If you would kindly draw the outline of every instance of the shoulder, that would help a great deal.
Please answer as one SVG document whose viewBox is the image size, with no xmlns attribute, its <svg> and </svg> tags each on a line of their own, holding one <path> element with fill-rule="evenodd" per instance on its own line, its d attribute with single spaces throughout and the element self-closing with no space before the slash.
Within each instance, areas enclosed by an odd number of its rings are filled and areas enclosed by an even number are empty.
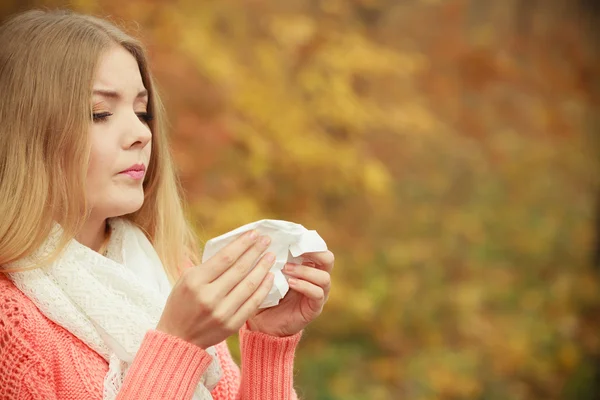
<svg viewBox="0 0 600 400">
<path fill-rule="evenodd" d="M 1 320 L 0 329 L 3 331 L 22 331 L 24 335 L 23 339 L 31 339 L 31 335 L 35 330 L 35 325 L 41 321 L 37 317 L 42 315 L 35 306 L 12 282 L 5 274 L 0 274 L 0 322 Z"/>
<path fill-rule="evenodd" d="M 25 354 L 19 354 L 19 349 L 28 353 L 37 353 L 51 361 L 55 358 L 56 352 L 66 349 L 70 349 L 72 344 L 77 341 L 71 333 L 47 318 L 27 296 L 18 289 L 6 275 L 0 273 L 0 334 L 0 360 L 3 356 L 3 352 L 25 356 Z M 4 345 L 5 340 L 9 342 L 8 348 Z"/>
<path fill-rule="evenodd" d="M 59 332 L 55 329 L 59 327 L 46 318 L 30 299 L 18 289 L 6 275 L 0 273 L 0 331 L 2 335 L 1 343 L 8 341 L 9 346 L 0 346 L 0 360 L 6 356 L 20 356 L 27 357 L 27 354 L 20 354 L 19 350 L 28 353 L 35 353 L 43 350 L 44 347 L 52 342 Z M 1 354 L 8 351 L 11 354 Z"/>
<path fill-rule="evenodd" d="M 69 349 L 74 345 L 78 348 L 82 346 L 96 354 L 68 331 L 47 318 L 27 296 L 18 289 L 6 275 L 0 273 L 0 332 L 5 336 L 0 336 L 0 345 L 5 339 L 16 343 L 28 344 L 32 349 L 53 360 L 57 351 Z M 5 351 L 4 347 L 0 346 L 0 354 Z"/>
</svg>

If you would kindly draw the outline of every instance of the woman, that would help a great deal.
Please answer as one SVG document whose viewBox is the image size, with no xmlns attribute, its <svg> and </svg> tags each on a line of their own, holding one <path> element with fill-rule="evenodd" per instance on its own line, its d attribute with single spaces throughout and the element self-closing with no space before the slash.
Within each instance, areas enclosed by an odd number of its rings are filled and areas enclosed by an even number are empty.
<svg viewBox="0 0 600 400">
<path fill-rule="evenodd" d="M 141 44 L 105 20 L 64 11 L 30 11 L 13 17 L 0 27 L 0 264 L 4 273 L 0 275 L 0 399 L 294 399 L 292 358 L 303 328 L 320 314 L 329 292 L 333 253 L 325 252 L 306 254 L 307 265 L 286 265 L 291 290 L 277 307 L 257 310 L 271 287 L 273 254 L 263 254 L 270 240 L 253 232 L 245 234 L 200 266 L 193 235 L 184 217 L 165 133 L 164 114 Z M 224 340 L 239 330 L 242 355 L 242 373 L 232 360 Z"/>
</svg>

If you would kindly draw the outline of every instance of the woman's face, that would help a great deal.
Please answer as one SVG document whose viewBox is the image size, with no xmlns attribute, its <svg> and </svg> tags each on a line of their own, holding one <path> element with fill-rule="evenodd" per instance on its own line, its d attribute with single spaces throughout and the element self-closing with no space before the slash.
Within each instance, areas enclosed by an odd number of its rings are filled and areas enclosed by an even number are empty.
<svg viewBox="0 0 600 400">
<path fill-rule="evenodd" d="M 128 214 L 136 211 L 143 205 L 144 194 L 142 185 L 151 155 L 151 132 L 147 123 L 149 115 L 147 114 L 148 96 L 142 80 L 138 65 L 134 57 L 122 47 L 116 45 L 100 57 L 98 67 L 93 86 L 92 103 L 94 118 L 90 125 L 91 152 L 86 187 L 86 199 L 91 210 L 91 219 L 103 219 Z"/>
</svg>

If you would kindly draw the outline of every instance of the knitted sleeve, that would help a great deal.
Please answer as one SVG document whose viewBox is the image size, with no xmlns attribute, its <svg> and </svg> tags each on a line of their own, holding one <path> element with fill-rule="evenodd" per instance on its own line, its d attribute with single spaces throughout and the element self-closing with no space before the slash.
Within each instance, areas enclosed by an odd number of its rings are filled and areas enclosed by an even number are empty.
<svg viewBox="0 0 600 400">
<path fill-rule="evenodd" d="M 146 336 L 129 371 L 117 398 L 119 400 L 160 400 L 164 399 L 189 400 L 201 376 L 211 361 L 211 356 L 203 350 L 180 339 L 155 331 L 149 331 Z M 7 327 L 7 319 L 0 319 L 0 398 L 15 400 L 58 400 L 52 369 L 24 337 L 18 326 Z M 98 399 L 102 399 L 102 392 L 97 392 Z"/>
<path fill-rule="evenodd" d="M 201 348 L 174 336 L 159 331 L 149 330 L 146 335 L 128 371 L 118 396 L 116 400 L 146 399 L 150 400 L 169 399 L 191 399 L 196 386 L 212 360 L 211 355 Z"/>
<path fill-rule="evenodd" d="M 189 400 L 201 376 L 213 358 L 203 349 L 170 335 L 155 331 L 148 331 L 132 364 L 117 399 L 136 400 L 157 400 L 162 399 Z M 56 372 L 36 346 L 42 333 L 23 328 L 31 325 L 28 320 L 30 316 L 24 312 L 15 299 L 4 298 L 0 308 L 0 399 L 21 400 L 59 400 L 55 379 Z M 102 399 L 102 393 L 100 389 L 94 398 Z M 85 398 L 75 394 L 75 398 Z"/>
<path fill-rule="evenodd" d="M 289 337 L 279 338 L 256 332 L 251 332 L 244 326 L 240 331 L 240 342 L 242 354 L 242 373 L 231 357 L 225 341 L 217 346 L 217 352 L 223 371 L 222 379 L 212 393 L 215 400 L 297 400 L 293 387 L 293 364 L 295 349 L 302 333 Z M 151 330 L 147 333 L 126 377 L 118 396 L 119 400 L 132 400 L 137 399 L 156 400 L 165 398 L 187 400 L 191 398 L 196 384 L 211 361 L 210 355 L 202 349 L 183 340 L 161 332 Z M 58 400 L 56 376 L 57 372 L 36 346 L 45 333 L 25 329 L 24 326 L 36 326 L 28 321 L 29 315 L 22 310 L 14 299 L 4 298 L 0 308 L 0 399 L 23 400 L 43 399 L 48 400 Z M 94 398 L 100 399 L 102 395 L 100 387 Z"/>
<path fill-rule="evenodd" d="M 212 393 L 215 400 L 296 400 L 297 397 L 293 387 L 293 364 L 296 347 L 301 337 L 301 333 L 288 337 L 280 338 L 248 330 L 246 325 L 239 331 L 242 357 L 241 375 L 240 370 L 233 360 L 225 342 L 223 342 L 216 347 L 223 374 L 219 383 Z"/>
</svg>

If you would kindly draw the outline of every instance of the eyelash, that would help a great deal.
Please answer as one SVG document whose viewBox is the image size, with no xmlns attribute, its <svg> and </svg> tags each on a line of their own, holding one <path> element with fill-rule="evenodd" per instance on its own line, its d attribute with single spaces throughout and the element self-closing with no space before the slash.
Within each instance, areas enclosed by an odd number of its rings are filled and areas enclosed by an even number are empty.
<svg viewBox="0 0 600 400">
<path fill-rule="evenodd" d="M 94 113 L 92 114 L 94 123 L 95 122 L 105 122 L 109 116 L 112 116 L 113 114 L 108 112 L 104 112 L 102 113 Z M 136 113 L 136 114 L 144 123 L 148 123 L 154 118 L 152 114 L 145 112 L 147 113 Z"/>
</svg>

